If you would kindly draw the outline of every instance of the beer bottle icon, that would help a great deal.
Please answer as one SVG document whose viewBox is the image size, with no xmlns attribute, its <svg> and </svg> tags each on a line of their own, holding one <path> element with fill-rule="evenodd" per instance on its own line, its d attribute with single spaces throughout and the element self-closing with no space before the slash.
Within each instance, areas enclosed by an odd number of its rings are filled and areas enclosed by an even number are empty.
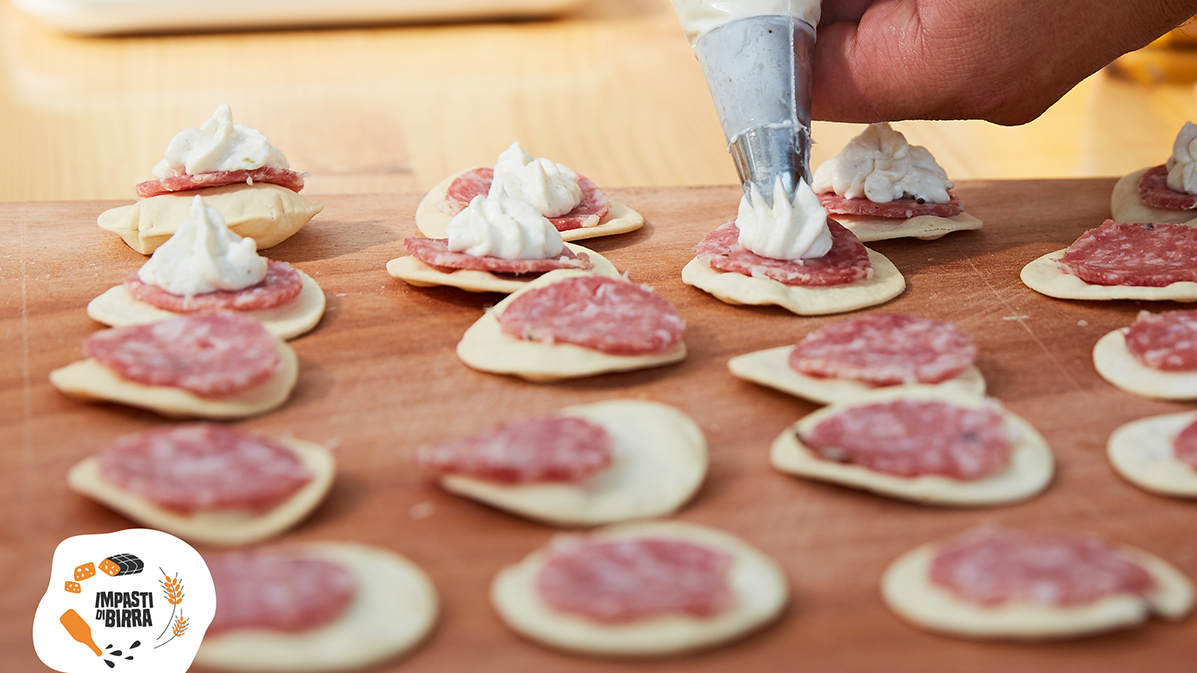
<svg viewBox="0 0 1197 673">
<path fill-rule="evenodd" d="M 60 621 L 70 636 L 75 640 L 89 647 L 98 657 L 103 654 L 102 650 L 97 646 L 92 638 L 90 625 L 73 609 L 69 609 L 61 615 Z"/>
</svg>

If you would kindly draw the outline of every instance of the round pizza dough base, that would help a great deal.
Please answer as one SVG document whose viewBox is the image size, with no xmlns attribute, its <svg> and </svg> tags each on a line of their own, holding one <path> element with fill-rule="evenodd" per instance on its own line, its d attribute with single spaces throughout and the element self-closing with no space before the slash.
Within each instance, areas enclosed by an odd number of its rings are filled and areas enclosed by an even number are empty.
<svg viewBox="0 0 1197 673">
<path fill-rule="evenodd" d="M 1117 428 L 1110 436 L 1107 446 L 1107 455 L 1116 472 L 1135 485 L 1145 490 L 1163 495 L 1197 499 L 1197 470 L 1188 464 L 1177 459 L 1174 450 L 1174 441 L 1181 431 L 1197 420 L 1197 412 L 1185 412 L 1146 418 L 1131 422 Z"/>
<path fill-rule="evenodd" d="M 869 392 L 891 388 L 893 386 L 878 386 L 856 380 L 809 376 L 794 370 L 789 364 L 789 356 L 794 346 L 784 346 L 754 352 L 734 357 L 728 361 L 728 367 L 732 374 L 740 378 L 802 398 L 824 404 L 840 403 Z M 936 384 L 923 384 L 952 390 L 954 396 L 982 398 L 985 394 L 986 383 L 980 371 L 973 365 L 957 376 Z"/>
<path fill-rule="evenodd" d="M 290 189 L 267 183 L 229 185 L 157 196 L 139 200 L 133 204 L 111 209 L 100 214 L 97 223 L 101 228 L 118 234 L 133 249 L 148 256 L 175 233 L 178 226 L 188 215 L 192 201 L 196 195 L 202 196 L 207 204 L 221 213 L 230 230 L 242 237 L 254 239 L 259 250 L 270 248 L 293 235 L 322 210 L 323 205 L 309 200 Z"/>
<path fill-rule="evenodd" d="M 891 497 L 926 504 L 966 507 L 989 506 L 1025 500 L 1039 493 L 1050 484 L 1054 471 L 1054 456 L 1045 439 L 1026 421 L 1002 408 L 997 408 L 1004 418 L 1006 431 L 1018 439 L 1012 442 L 1009 464 L 1005 469 L 988 477 L 972 481 L 964 481 L 937 475 L 905 477 L 874 471 L 859 465 L 822 459 L 800 441 L 797 434 L 808 432 L 828 417 L 849 408 L 904 399 L 935 400 L 975 409 L 994 404 L 996 400 L 962 397 L 954 391 L 934 386 L 902 386 L 870 393 L 843 404 L 835 404 L 811 413 L 781 433 L 772 445 L 770 457 L 773 467 L 785 473 L 865 490 Z"/>
<path fill-rule="evenodd" d="M 288 438 L 278 438 L 277 441 L 293 451 L 312 475 L 312 480 L 286 500 L 268 510 L 208 510 L 185 514 L 167 509 L 139 495 L 124 490 L 103 478 L 97 457 L 89 457 L 73 466 L 66 477 L 71 490 L 92 498 L 130 518 L 149 527 L 167 532 L 194 543 L 227 546 L 245 545 L 265 540 L 289 529 L 306 517 L 325 497 L 334 479 L 335 463 L 332 452 L 321 445 Z"/>
<path fill-rule="evenodd" d="M 313 279 L 302 271 L 298 271 L 302 282 L 302 289 L 294 299 L 282 306 L 270 309 L 237 312 L 257 318 L 270 334 L 282 339 L 292 339 L 308 332 L 318 324 L 325 310 L 325 294 Z M 177 313 L 158 308 L 133 297 L 122 284 L 111 288 L 91 301 L 87 307 L 87 314 L 94 320 L 113 327 L 119 327 L 152 323 L 186 314 Z"/>
<path fill-rule="evenodd" d="M 467 366 L 480 371 L 518 376 L 527 380 L 540 382 L 583 377 L 605 373 L 648 368 L 681 361 L 686 355 L 685 343 L 681 342 L 660 353 L 634 356 L 613 355 L 567 343 L 549 344 L 517 338 L 503 332 L 497 318 L 508 305 L 523 293 L 569 277 L 589 275 L 588 271 L 558 270 L 543 275 L 498 303 L 466 331 L 456 349 L 457 355 Z"/>
<path fill-rule="evenodd" d="M 1163 287 L 1129 286 L 1120 285 L 1110 286 L 1091 284 L 1060 269 L 1057 263 L 1067 250 L 1062 249 L 1045 255 L 1027 264 L 1020 273 L 1021 281 L 1031 289 L 1048 296 L 1063 299 L 1094 300 L 1150 300 L 1186 302 L 1197 301 L 1197 282 L 1187 281 L 1175 282 Z"/>
<path fill-rule="evenodd" d="M 945 634 L 976 638 L 1028 640 L 1079 637 L 1138 625 L 1154 613 L 1171 620 L 1181 619 L 1191 610 L 1193 599 L 1193 587 L 1187 578 L 1171 565 L 1155 556 L 1130 547 L 1121 547 L 1119 551 L 1144 567 L 1156 580 L 1156 589 L 1146 596 L 1128 595 L 1109 596 L 1085 605 L 1060 607 L 1023 603 L 1014 603 L 991 607 L 972 603 L 957 597 L 948 590 L 931 583 L 929 572 L 938 545 L 927 544 L 908 552 L 893 562 L 884 573 L 881 583 L 883 600 L 895 613 L 917 626 Z"/>
<path fill-rule="evenodd" d="M 453 181 L 464 174 L 482 167 L 475 167 L 455 173 L 446 178 L 432 188 L 421 201 L 416 212 L 416 222 L 418 230 L 425 236 L 431 238 L 446 238 L 445 230 L 452 216 L 440 208 L 441 204 L 447 200 L 447 192 Z M 560 232 L 565 242 L 597 237 L 627 233 L 643 227 L 644 219 L 640 214 L 624 205 L 609 199 L 609 210 L 596 226 L 573 229 Z"/>
<path fill-rule="evenodd" d="M 830 217 L 854 233 L 861 242 L 868 242 L 908 237 L 924 240 L 935 240 L 955 231 L 976 230 L 983 228 L 983 221 L 965 212 L 951 217 L 923 215 L 900 221 L 894 218 L 853 215 L 831 214 Z"/>
<path fill-rule="evenodd" d="M 867 250 L 868 257 L 875 270 L 874 278 L 840 285 L 826 286 L 789 286 L 772 279 L 716 270 L 697 258 L 691 260 L 682 270 L 683 281 L 713 295 L 723 302 L 734 305 L 746 304 L 755 305 L 775 304 L 800 315 L 823 315 L 847 312 L 884 303 L 900 295 L 905 288 L 905 280 L 899 271 L 886 257 L 872 250 Z"/>
<path fill-rule="evenodd" d="M 270 378 L 257 386 L 222 398 L 203 398 L 181 388 L 162 386 L 150 386 L 126 380 L 93 358 L 75 362 L 50 373 L 50 382 L 64 394 L 85 401 L 109 401 L 150 410 L 169 417 L 187 417 L 217 419 L 234 419 L 257 415 L 276 408 L 286 402 L 297 380 L 298 372 L 298 360 L 294 351 L 280 339 L 277 344 L 280 364 Z"/>
<path fill-rule="evenodd" d="M 428 264 L 413 255 L 409 255 L 391 260 L 386 265 L 387 273 L 416 287 L 450 286 L 472 292 L 494 292 L 508 294 L 519 290 L 541 274 L 527 274 L 527 280 L 512 274 L 496 274 L 486 270 L 466 269 L 443 271 L 439 268 Z M 587 272 L 601 275 L 615 277 L 621 274 L 611 262 L 601 255 L 589 249 L 569 243 L 565 243 L 566 247 L 575 253 L 586 253 L 595 267 Z"/>
<path fill-rule="evenodd" d="M 388 550 L 356 543 L 307 543 L 302 546 L 314 557 L 327 559 L 347 566 L 356 581 L 357 590 L 351 603 L 336 621 L 316 629 L 295 633 L 255 629 L 230 631 L 205 638 L 194 662 L 205 667 L 232 671 L 302 673 L 355 670 L 378 665 L 412 649 L 423 640 L 435 624 L 439 609 L 439 600 L 434 586 L 424 571 L 406 558 Z"/>
<path fill-rule="evenodd" d="M 1111 197 L 1111 205 L 1112 219 L 1118 222 L 1129 223 L 1164 223 L 1183 224 L 1189 226 L 1197 226 L 1197 211 L 1161 209 L 1145 205 L 1140 199 L 1138 187 L 1143 175 L 1152 167 L 1147 167 L 1122 177 L 1116 184 Z"/>
<path fill-rule="evenodd" d="M 583 654 L 616 657 L 644 657 L 667 656 L 716 646 L 746 635 L 774 621 L 788 602 L 789 591 L 785 575 L 778 564 L 750 545 L 727 533 L 703 526 L 678 522 L 647 522 L 606 528 L 586 535 L 591 541 L 651 536 L 686 540 L 732 553 L 736 559 L 726 575 L 736 597 L 736 604 L 721 614 L 707 619 L 685 615 L 655 617 L 624 624 L 606 624 L 556 610 L 542 600 L 536 585 L 536 578 L 547 556 L 547 547 L 535 551 L 518 563 L 501 569 L 491 586 L 491 602 L 504 622 L 520 634 L 551 647 Z"/>
<path fill-rule="evenodd" d="M 562 408 L 554 415 L 581 418 L 603 427 L 612 438 L 612 462 L 609 468 L 581 483 L 508 484 L 459 475 L 446 475 L 439 481 L 446 490 L 545 523 L 567 526 L 590 526 L 669 515 L 690 500 L 703 482 L 708 469 L 708 455 L 705 437 L 696 423 L 676 408 L 656 402 L 637 400 L 613 400 L 599 403 Z"/>
<path fill-rule="evenodd" d="M 1094 345 L 1093 356 L 1095 368 L 1102 378 L 1124 391 L 1149 398 L 1173 400 L 1188 400 L 1197 399 L 1197 372 L 1173 372 L 1154 369 L 1140 363 L 1126 348 L 1125 335 L 1128 328 L 1123 328 L 1106 334 Z"/>
</svg>

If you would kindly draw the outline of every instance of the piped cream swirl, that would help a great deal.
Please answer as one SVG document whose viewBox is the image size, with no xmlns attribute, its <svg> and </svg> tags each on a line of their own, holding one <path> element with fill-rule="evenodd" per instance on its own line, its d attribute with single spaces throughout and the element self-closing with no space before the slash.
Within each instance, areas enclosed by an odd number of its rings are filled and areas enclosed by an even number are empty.
<svg viewBox="0 0 1197 673">
<path fill-rule="evenodd" d="M 267 271 L 267 260 L 257 255 L 255 239 L 241 237 L 229 230 L 221 214 L 206 204 L 198 194 L 192 202 L 188 216 L 169 239 L 158 248 L 138 272 L 138 278 L 144 283 L 157 286 L 175 295 L 186 296 L 222 290 L 240 290 L 263 281 Z"/>
</svg>

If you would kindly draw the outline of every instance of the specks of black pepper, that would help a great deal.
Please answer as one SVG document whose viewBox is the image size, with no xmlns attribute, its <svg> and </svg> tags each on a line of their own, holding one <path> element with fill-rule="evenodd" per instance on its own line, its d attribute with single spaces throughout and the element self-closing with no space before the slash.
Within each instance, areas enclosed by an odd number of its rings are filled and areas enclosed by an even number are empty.
<svg viewBox="0 0 1197 673">
<path fill-rule="evenodd" d="M 105 659 L 104 662 L 110 669 L 115 668 L 115 663 L 111 661 Z"/>
<path fill-rule="evenodd" d="M 925 199 L 921 198 L 917 198 L 916 201 L 917 203 L 921 205 L 926 203 Z"/>
<path fill-rule="evenodd" d="M 1153 230 L 1155 227 L 1154 223 L 1146 223 L 1145 225 L 1146 229 L 1151 230 Z"/>
</svg>

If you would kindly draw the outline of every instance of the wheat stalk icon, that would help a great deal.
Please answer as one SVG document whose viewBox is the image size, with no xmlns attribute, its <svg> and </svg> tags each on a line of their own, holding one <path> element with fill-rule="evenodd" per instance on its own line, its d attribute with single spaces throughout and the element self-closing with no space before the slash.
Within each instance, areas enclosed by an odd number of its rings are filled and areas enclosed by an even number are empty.
<svg viewBox="0 0 1197 673">
<path fill-rule="evenodd" d="M 164 595 L 168 603 L 172 604 L 172 613 L 163 631 L 156 640 L 160 640 L 165 634 L 167 630 L 171 628 L 171 624 L 175 621 L 176 611 L 184 596 L 182 583 L 176 574 L 173 578 L 167 575 L 160 566 L 160 571 L 165 579 L 158 580 L 163 588 Z"/>
<path fill-rule="evenodd" d="M 178 637 L 182 637 L 185 633 L 189 624 L 190 619 L 185 619 L 180 611 L 177 617 L 174 618 L 172 622 L 168 623 L 168 628 L 170 628 L 172 634 L 171 638 L 156 646 L 154 649 L 161 647 Z M 173 628 L 170 627 L 173 622 Z"/>
</svg>

